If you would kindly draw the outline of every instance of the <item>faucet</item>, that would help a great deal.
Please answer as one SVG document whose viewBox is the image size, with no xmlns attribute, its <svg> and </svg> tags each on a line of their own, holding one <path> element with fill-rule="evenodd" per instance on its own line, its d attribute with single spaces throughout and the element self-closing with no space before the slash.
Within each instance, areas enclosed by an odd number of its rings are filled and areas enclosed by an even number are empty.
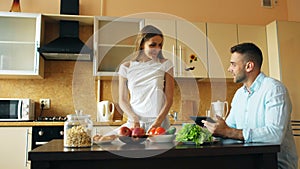
<svg viewBox="0 0 300 169">
<path fill-rule="evenodd" d="M 178 112 L 171 110 L 172 111 L 167 114 L 172 117 L 176 122 L 178 118 Z"/>
</svg>

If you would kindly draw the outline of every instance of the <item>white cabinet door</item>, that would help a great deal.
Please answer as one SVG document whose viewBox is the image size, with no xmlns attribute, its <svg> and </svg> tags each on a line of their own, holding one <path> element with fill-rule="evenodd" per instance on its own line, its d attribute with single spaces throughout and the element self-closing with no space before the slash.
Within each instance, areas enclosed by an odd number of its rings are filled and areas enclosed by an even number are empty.
<svg viewBox="0 0 300 169">
<path fill-rule="evenodd" d="M 172 20 L 162 19 L 164 20 L 156 19 L 145 19 L 145 25 L 151 25 L 155 26 L 160 29 L 163 33 L 165 38 L 164 40 L 163 53 L 165 57 L 171 60 L 175 64 L 174 71 L 174 77 L 189 77 L 202 78 L 207 77 L 207 69 L 206 71 L 207 63 L 206 40 L 205 29 L 206 31 L 205 23 L 191 23 L 187 21 L 181 20 Z M 191 57 L 196 58 L 191 61 Z"/>
<path fill-rule="evenodd" d="M 300 53 L 299 49 L 300 43 L 300 22 L 275 21 L 267 25 L 267 34 L 269 58 L 270 76 L 282 81 L 286 86 L 289 92 L 293 108 L 291 116 L 293 120 L 300 120 L 300 104 L 299 106 L 300 98 L 300 89 L 299 91 L 300 80 L 297 75 L 298 72 L 300 72 L 300 68 L 296 64 L 300 62 Z"/>
<path fill-rule="evenodd" d="M 162 52 L 165 58 L 166 58 L 172 61 L 175 66 L 177 61 L 176 58 L 176 28 L 175 30 L 176 25 L 175 20 L 169 20 L 151 19 L 147 19 L 149 18 L 145 19 L 145 25 L 152 25 L 156 27 L 161 30 L 164 36 L 164 42 Z M 178 72 L 178 71 L 177 67 L 174 67 L 174 75 L 175 77 Z"/>
<path fill-rule="evenodd" d="M 94 75 L 99 76 L 114 76 L 118 69 L 119 65 L 123 62 L 132 58 L 131 56 L 134 52 L 135 46 L 134 42 L 138 33 L 144 24 L 143 19 L 129 18 L 100 17 L 96 17 L 94 25 L 94 43 L 95 47 L 94 48 Z"/>
<path fill-rule="evenodd" d="M 0 163 L 0 168 L 7 169 L 30 169 L 30 163 L 28 160 L 28 151 L 31 150 L 32 128 L 30 127 L 0 127 L 0 147 L 2 154 L 1 152 Z"/>
<path fill-rule="evenodd" d="M 42 70 L 40 70 L 40 58 L 39 53 L 36 51 L 40 44 L 41 20 L 41 14 L 23 13 L 18 13 L 0 12 L 0 34 L 1 32 L 0 41 L 0 78 L 42 78 L 43 76 Z"/>
<path fill-rule="evenodd" d="M 230 48 L 238 43 L 237 30 L 237 25 L 235 24 L 210 23 L 209 23 L 207 23 L 207 27 L 208 49 L 208 57 L 209 77 L 212 78 L 232 78 L 232 76 L 227 70 L 230 64 L 230 58 L 231 54 L 230 52 Z"/>
<path fill-rule="evenodd" d="M 205 78 L 208 76 L 207 72 L 207 55 L 206 32 L 206 23 L 196 22 L 198 23 L 193 23 L 181 20 L 176 20 L 177 34 L 177 44 L 179 61 L 179 72 L 178 76 L 187 77 L 201 78 Z"/>
<path fill-rule="evenodd" d="M 269 68 L 267 46 L 266 28 L 265 26 L 253 25 L 238 25 L 238 42 L 240 43 L 247 42 L 251 42 L 257 45 L 261 50 L 263 54 L 263 62 L 261 70 L 267 75 L 269 75 Z"/>
</svg>

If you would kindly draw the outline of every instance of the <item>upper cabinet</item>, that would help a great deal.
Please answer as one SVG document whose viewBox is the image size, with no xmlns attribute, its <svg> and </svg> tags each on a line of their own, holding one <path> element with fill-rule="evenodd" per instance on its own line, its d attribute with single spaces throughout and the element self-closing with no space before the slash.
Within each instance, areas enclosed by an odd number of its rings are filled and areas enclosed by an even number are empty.
<svg viewBox="0 0 300 169">
<path fill-rule="evenodd" d="M 129 18 L 121 17 L 123 18 L 106 17 L 103 16 L 95 18 L 94 27 L 94 76 L 114 76 L 117 72 L 120 65 L 126 60 L 130 60 L 135 48 L 135 41 L 138 33 L 144 25 L 144 20 L 135 18 Z"/>
<path fill-rule="evenodd" d="M 193 23 L 185 22 L 187 21 L 178 20 L 176 21 L 177 33 L 177 55 L 179 59 L 179 69 L 177 75 L 180 77 L 189 77 L 202 78 L 206 78 L 208 74 L 207 65 L 207 54 L 206 31 L 206 23 L 201 22 Z"/>
<path fill-rule="evenodd" d="M 255 44 L 261 49 L 263 56 L 263 62 L 261 70 L 263 72 L 267 75 L 269 75 L 269 65 L 268 60 L 269 60 L 268 56 L 267 43 L 266 28 L 265 26 L 255 25 L 238 25 L 238 43 L 249 42 L 251 42 Z"/>
<path fill-rule="evenodd" d="M 238 43 L 237 30 L 237 25 L 235 24 L 210 23 L 207 23 L 208 53 L 209 78 L 232 78 L 232 76 L 227 70 L 229 66 L 230 62 L 230 48 Z"/>
<path fill-rule="evenodd" d="M 269 75 L 269 70 L 266 31 L 265 26 L 245 25 L 195 22 L 193 23 L 183 20 L 177 19 L 161 19 L 137 18 L 97 16 L 64 15 L 52 14 L 41 14 L 0 12 L 0 78 L 43 78 L 44 74 L 44 58 L 49 59 L 37 51 L 42 47 L 54 41 L 63 35 L 67 33 L 66 29 L 61 29 L 63 23 L 74 21 L 78 27 L 74 28 L 77 37 L 92 51 L 93 63 L 93 72 L 94 76 L 115 76 L 120 64 L 131 58 L 135 48 L 135 42 L 138 32 L 146 25 L 152 25 L 157 27 L 162 31 L 164 36 L 163 55 L 174 63 L 174 78 L 232 78 L 232 76 L 227 70 L 230 63 L 230 48 L 234 45 L 244 42 L 253 42 L 261 48 L 264 56 L 262 71 Z M 59 54 L 52 57 L 56 60 L 64 60 L 67 55 L 58 53 Z M 75 60 L 78 58 L 70 58 L 70 60 Z"/>
<path fill-rule="evenodd" d="M 155 26 L 160 29 L 163 33 L 165 38 L 164 40 L 163 51 L 164 56 L 169 59 L 174 63 L 174 77 L 182 77 L 207 78 L 207 67 L 206 32 L 206 27 L 205 23 L 192 23 L 182 20 L 171 20 L 149 19 L 145 19 L 145 25 L 151 25 Z"/>
<path fill-rule="evenodd" d="M 0 30 L 1 34 L 0 39 L 0 78 L 43 78 L 44 74 L 43 70 L 44 66 L 43 60 L 40 56 L 37 50 L 40 44 L 41 20 L 41 14 L 21 13 L 0 12 Z"/>
<path fill-rule="evenodd" d="M 207 23 L 208 52 L 208 56 L 209 78 L 232 78 L 231 73 L 227 71 L 230 64 L 230 59 L 231 55 L 230 50 L 231 47 L 240 43 L 247 42 L 251 42 L 255 44 L 262 50 L 264 61 L 262 67 L 263 72 L 268 75 L 269 73 L 268 55 L 267 46 L 266 30 L 265 26 L 251 25 L 224 24 L 220 23 Z"/>
</svg>

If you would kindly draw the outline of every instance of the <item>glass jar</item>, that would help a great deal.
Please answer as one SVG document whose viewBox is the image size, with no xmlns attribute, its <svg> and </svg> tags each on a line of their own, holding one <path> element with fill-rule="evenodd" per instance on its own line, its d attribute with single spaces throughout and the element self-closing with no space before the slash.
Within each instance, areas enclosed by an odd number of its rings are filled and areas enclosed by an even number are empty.
<svg viewBox="0 0 300 169">
<path fill-rule="evenodd" d="M 90 147 L 92 144 L 92 135 L 93 123 L 90 118 L 90 115 L 78 114 L 69 114 L 71 115 L 67 115 L 67 121 L 64 122 L 64 147 Z"/>
</svg>

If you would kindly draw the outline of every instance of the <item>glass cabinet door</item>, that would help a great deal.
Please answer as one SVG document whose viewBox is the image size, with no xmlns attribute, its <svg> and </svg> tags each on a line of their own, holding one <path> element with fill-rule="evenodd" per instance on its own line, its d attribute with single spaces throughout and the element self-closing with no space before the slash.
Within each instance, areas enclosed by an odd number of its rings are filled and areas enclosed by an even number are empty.
<svg viewBox="0 0 300 169">
<path fill-rule="evenodd" d="M 94 76 L 113 76 L 117 70 L 120 64 L 129 59 L 134 51 L 135 46 L 134 45 L 135 40 L 138 33 L 144 25 L 144 19 L 128 18 L 119 18 L 100 16 L 102 17 L 96 17 L 94 25 L 94 44 L 96 45 L 94 48 L 95 52 L 94 63 Z"/>
<path fill-rule="evenodd" d="M 0 30 L 1 34 L 0 39 L 0 78 L 8 76 L 32 76 L 39 75 L 39 55 L 37 52 L 37 47 L 39 46 L 40 38 L 41 18 L 41 14 L 21 13 L 16 13 L 0 12 Z"/>
</svg>

